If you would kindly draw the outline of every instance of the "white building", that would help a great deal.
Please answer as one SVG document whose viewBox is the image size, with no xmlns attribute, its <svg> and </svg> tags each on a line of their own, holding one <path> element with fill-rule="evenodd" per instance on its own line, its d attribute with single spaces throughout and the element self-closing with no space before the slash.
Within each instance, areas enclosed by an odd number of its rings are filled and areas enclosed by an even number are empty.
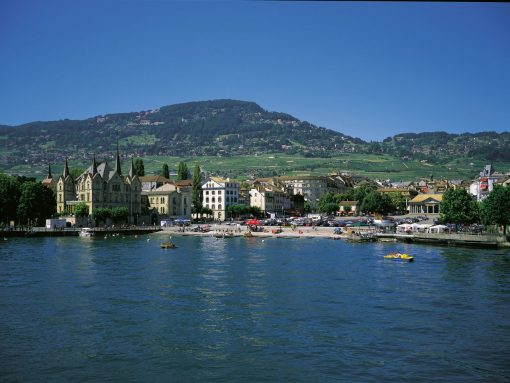
<svg viewBox="0 0 510 383">
<path fill-rule="evenodd" d="M 469 188 L 469 193 L 476 197 L 477 201 L 483 200 L 493 189 L 495 184 L 505 176 L 505 175 L 501 173 L 495 172 L 492 165 L 486 165 L 482 172 L 480 172 L 480 176 L 472 182 Z"/>
<path fill-rule="evenodd" d="M 202 184 L 203 197 L 202 202 L 203 207 L 208 208 L 212 210 L 214 219 L 219 220 L 225 220 L 227 217 L 226 211 L 228 206 L 239 204 L 240 184 L 236 182 L 216 177 L 209 177 L 206 182 Z"/>
</svg>

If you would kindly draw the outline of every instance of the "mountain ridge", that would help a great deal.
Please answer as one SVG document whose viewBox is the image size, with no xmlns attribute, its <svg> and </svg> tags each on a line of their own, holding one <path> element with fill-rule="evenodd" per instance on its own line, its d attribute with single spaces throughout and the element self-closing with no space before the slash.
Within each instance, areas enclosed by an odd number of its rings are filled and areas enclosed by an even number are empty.
<svg viewBox="0 0 510 383">
<path fill-rule="evenodd" d="M 391 154 L 403 159 L 410 158 L 433 162 L 445 158 L 472 156 L 489 160 L 510 160 L 510 133 L 485 132 L 456 134 L 444 132 L 401 133 L 380 141 L 370 142 L 300 120 L 287 113 L 267 111 L 255 102 L 226 99 L 195 101 L 163 106 L 159 108 L 135 112 L 125 112 L 99 115 L 81 120 L 36 121 L 15 126 L 0 125 L 0 140 L 4 142 L 3 156 L 7 165 L 24 162 L 36 164 L 62 161 L 66 158 L 73 159 L 88 159 L 94 153 L 99 156 L 110 156 L 118 142 L 123 152 L 137 156 L 160 155 L 183 156 L 230 156 L 277 152 L 302 155 L 306 157 L 328 157 L 338 153 L 360 153 Z"/>
</svg>

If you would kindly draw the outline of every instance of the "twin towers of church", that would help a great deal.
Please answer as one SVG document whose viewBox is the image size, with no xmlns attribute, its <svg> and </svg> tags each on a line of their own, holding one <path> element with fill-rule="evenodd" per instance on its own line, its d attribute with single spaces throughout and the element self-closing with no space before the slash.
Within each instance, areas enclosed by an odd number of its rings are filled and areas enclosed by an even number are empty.
<svg viewBox="0 0 510 383">
<path fill-rule="evenodd" d="M 62 175 L 60 175 L 56 183 L 57 213 L 73 213 L 75 209 L 76 205 L 83 203 L 87 205 L 89 214 L 93 213 L 94 209 L 99 208 L 104 208 L 127 207 L 129 214 L 128 220 L 130 224 L 138 224 L 137 220 L 141 212 L 141 184 L 140 180 L 136 174 L 132 158 L 128 175 L 122 176 L 119 151 L 117 147 L 114 169 L 111 169 L 106 161 L 98 164 L 94 156 L 91 166 L 75 179 L 70 175 L 67 160 L 65 162 L 65 167 Z"/>
</svg>

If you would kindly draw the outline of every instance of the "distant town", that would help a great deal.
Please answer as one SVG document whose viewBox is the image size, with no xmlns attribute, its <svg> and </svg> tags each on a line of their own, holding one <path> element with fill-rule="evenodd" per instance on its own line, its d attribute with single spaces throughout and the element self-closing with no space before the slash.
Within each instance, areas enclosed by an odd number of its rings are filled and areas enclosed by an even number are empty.
<svg viewBox="0 0 510 383">
<path fill-rule="evenodd" d="M 146 175 L 142 159 L 132 160 L 122 168 L 119 150 L 117 147 L 114 163 L 97 162 L 95 156 L 91 159 L 90 166 L 79 175 L 72 175 L 66 159 L 63 174 L 53 174 L 49 165 L 47 177 L 41 183 L 22 177 L 17 180 L 20 189 L 17 210 L 2 205 L 2 226 L 20 225 L 43 226 L 45 219 L 58 218 L 75 227 L 115 225 L 168 225 L 195 220 L 224 221 L 246 219 L 251 217 L 271 219 L 302 217 L 308 214 L 327 217 L 375 215 L 404 215 L 410 217 L 426 217 L 435 221 L 470 224 L 489 220 L 483 217 L 482 210 L 463 202 L 463 209 L 477 210 L 466 213 L 464 218 L 457 217 L 460 208 L 451 208 L 445 199 L 451 193 L 450 199 L 461 198 L 464 194 L 476 206 L 481 206 L 496 188 L 507 188 L 510 184 L 510 171 L 498 171 L 488 163 L 472 180 L 435 179 L 432 175 L 411 181 L 372 180 L 347 173 L 337 173 L 324 176 L 279 176 L 238 181 L 204 174 L 198 165 L 191 170 L 182 162 L 174 179 L 170 179 L 168 165 L 164 164 L 160 174 Z M 15 177 L 2 175 L 2 204 L 13 204 L 8 185 Z M 45 199 L 36 193 L 31 195 L 22 185 L 36 182 L 52 195 Z M 43 210 L 26 206 L 47 205 Z M 24 200 L 31 197 L 33 201 Z"/>
</svg>

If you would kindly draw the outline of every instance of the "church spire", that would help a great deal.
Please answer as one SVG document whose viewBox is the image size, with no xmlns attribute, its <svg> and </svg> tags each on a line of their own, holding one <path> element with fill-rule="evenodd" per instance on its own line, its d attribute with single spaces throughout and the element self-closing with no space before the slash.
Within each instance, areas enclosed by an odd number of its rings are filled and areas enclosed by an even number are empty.
<svg viewBox="0 0 510 383">
<path fill-rule="evenodd" d="M 134 165 L 133 158 L 131 158 L 131 164 L 129 172 L 129 176 L 132 178 L 136 175 L 136 171 Z"/>
<path fill-rule="evenodd" d="M 95 157 L 95 152 L 93 156 L 92 172 L 92 176 L 95 176 L 93 175 L 97 174 L 97 165 Z"/>
<path fill-rule="evenodd" d="M 47 179 L 52 179 L 51 164 L 48 164 L 48 174 Z"/>
<path fill-rule="evenodd" d="M 65 166 L 63 174 L 63 177 L 66 178 L 70 174 L 68 166 L 67 157 L 65 160 Z"/>
<path fill-rule="evenodd" d="M 118 139 L 117 142 L 117 144 L 116 159 L 114 171 L 116 171 L 119 175 L 123 174 L 121 172 L 120 159 L 118 143 Z"/>
</svg>

